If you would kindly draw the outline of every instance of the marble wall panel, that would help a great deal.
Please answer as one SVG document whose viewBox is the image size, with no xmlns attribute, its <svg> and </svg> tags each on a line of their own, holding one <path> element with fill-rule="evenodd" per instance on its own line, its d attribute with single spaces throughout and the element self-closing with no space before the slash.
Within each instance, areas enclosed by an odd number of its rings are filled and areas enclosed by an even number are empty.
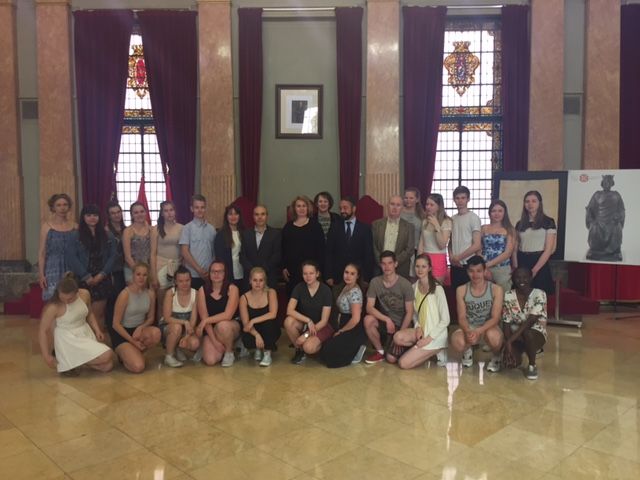
<svg viewBox="0 0 640 480">
<path fill-rule="evenodd" d="M 208 200 L 208 220 L 217 226 L 221 226 L 224 207 L 235 199 L 236 189 L 234 154 L 234 131 L 231 47 L 231 3 L 227 0 L 199 0 L 198 5 L 199 39 L 200 107 L 201 190 Z"/>
<path fill-rule="evenodd" d="M 0 232 L 12 232 L 4 236 L 0 246 L 0 260 L 20 260 L 24 258 L 24 229 L 22 184 L 19 131 L 17 60 L 16 25 L 16 6 L 13 0 L 0 0 L 0 170 L 2 174 L 2 187 L 5 212 L 0 218 Z"/>
<path fill-rule="evenodd" d="M 563 154 L 563 135 L 564 117 L 563 113 L 564 67 L 564 0 L 531 0 L 531 43 L 530 124 L 528 162 L 529 170 L 560 170 L 564 169 Z"/>
<path fill-rule="evenodd" d="M 616 169 L 619 165 L 620 64 L 620 2 L 609 0 L 588 0 L 586 18 L 585 100 L 583 166 L 587 169 Z"/>
<path fill-rule="evenodd" d="M 39 113 L 40 193 L 43 204 L 54 193 L 65 192 L 76 200 L 76 173 L 74 157 L 73 134 L 70 20 L 69 1 L 37 0 L 36 9 L 38 88 Z M 49 213 L 47 208 L 41 206 L 41 218 L 47 218 Z"/>
<path fill-rule="evenodd" d="M 400 120 L 399 97 L 400 88 L 399 27 L 400 4 L 398 0 L 368 0 L 367 5 L 367 56 L 366 79 L 366 143 L 365 192 L 384 205 L 389 195 L 398 193 L 400 186 Z"/>
</svg>

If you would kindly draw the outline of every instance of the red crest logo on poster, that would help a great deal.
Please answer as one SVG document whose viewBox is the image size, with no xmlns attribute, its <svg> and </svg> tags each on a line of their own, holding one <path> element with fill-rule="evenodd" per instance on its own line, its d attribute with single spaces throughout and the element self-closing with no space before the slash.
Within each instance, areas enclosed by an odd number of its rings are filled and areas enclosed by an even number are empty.
<svg viewBox="0 0 640 480">
<path fill-rule="evenodd" d="M 586 174 L 581 174 L 579 178 L 579 181 L 584 183 L 589 181 L 589 176 Z"/>
</svg>

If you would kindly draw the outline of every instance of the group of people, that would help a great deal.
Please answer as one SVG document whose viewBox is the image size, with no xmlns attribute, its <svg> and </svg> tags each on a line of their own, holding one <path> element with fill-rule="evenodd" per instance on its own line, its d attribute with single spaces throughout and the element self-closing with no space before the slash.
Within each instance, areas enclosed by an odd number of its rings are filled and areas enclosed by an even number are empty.
<svg viewBox="0 0 640 480">
<path fill-rule="evenodd" d="M 339 200 L 339 214 L 332 212 L 333 199 L 328 192 L 320 192 L 313 200 L 299 195 L 290 203 L 290 219 L 281 230 L 268 225 L 268 210 L 260 204 L 253 209 L 253 228 L 245 228 L 240 208 L 232 204 L 225 209 L 222 228 L 218 231 L 206 220 L 206 199 L 201 195 L 192 196 L 192 220 L 184 226 L 176 221 L 175 207 L 171 201 L 162 202 L 156 227 L 148 225 L 146 206 L 137 202 L 131 205 L 132 224 L 125 228 L 120 205 L 109 203 L 104 221 L 96 205 L 84 205 L 77 226 L 69 219 L 72 202 L 67 194 L 53 195 L 49 201 L 52 218 L 42 226 L 39 251 L 40 283 L 47 301 L 39 335 L 45 362 L 70 375 L 85 364 L 105 372 L 114 365 L 110 345 L 126 370 L 138 373 L 145 369 L 144 351 L 162 342 L 166 348 L 165 365 L 179 368 L 189 359 L 228 367 L 250 350 L 261 367 L 270 365 L 281 333 L 276 288 L 280 280 L 285 282 L 288 301 L 282 325 L 295 351 L 291 362 L 300 364 L 313 355 L 333 369 L 362 361 L 369 342 L 374 350 L 364 361 L 371 364 L 386 360 L 403 368 L 414 368 L 437 354 L 439 364 L 445 364 L 447 345 L 461 356 L 463 365 L 472 366 L 475 345 L 493 353 L 489 371 L 519 365 L 525 352 L 529 359 L 527 378 L 537 378 L 536 356 L 546 337 L 546 293 L 553 289 L 548 261 L 555 248 L 555 222 L 544 214 L 541 195 L 535 191 L 526 193 L 521 220 L 513 228 L 504 202 L 496 200 L 489 205 L 490 224 L 481 226 L 479 217 L 467 208 L 471 192 L 461 185 L 452 193 L 458 212 L 449 218 L 441 194 L 429 194 L 423 207 L 417 188 L 389 199 L 387 216 L 369 225 L 357 220 L 355 200 L 345 196 Z M 458 326 L 449 336 L 449 309 L 444 289 L 449 280 L 448 256 L 451 285 L 455 289 Z"/>
</svg>

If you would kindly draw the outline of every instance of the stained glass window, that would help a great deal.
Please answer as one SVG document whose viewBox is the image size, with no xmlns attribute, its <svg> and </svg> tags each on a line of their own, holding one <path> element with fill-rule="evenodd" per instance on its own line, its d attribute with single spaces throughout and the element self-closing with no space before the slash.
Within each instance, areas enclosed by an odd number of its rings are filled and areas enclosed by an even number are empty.
<svg viewBox="0 0 640 480">
<path fill-rule="evenodd" d="M 131 37 L 130 45 L 123 128 L 122 132 L 116 176 L 117 197 L 123 208 L 125 223 L 130 224 L 129 205 L 138 199 L 141 178 L 144 172 L 145 182 L 145 190 L 152 221 L 155 224 L 158 215 L 159 205 L 165 198 L 166 190 L 164 175 L 158 147 L 153 118 L 153 114 L 147 80 L 142 37 L 135 30 Z"/>
<path fill-rule="evenodd" d="M 438 139 L 434 177 L 432 191 L 443 195 L 447 211 L 450 215 L 456 212 L 452 197 L 453 190 L 460 185 L 466 185 L 472 192 L 470 207 L 479 215 L 483 223 L 488 223 L 487 209 L 491 200 L 493 172 L 502 168 L 502 114 L 500 97 L 501 81 L 501 52 L 500 21 L 496 18 L 471 19 L 467 18 L 449 18 L 445 31 L 445 48 L 443 62 L 442 117 Z"/>
</svg>

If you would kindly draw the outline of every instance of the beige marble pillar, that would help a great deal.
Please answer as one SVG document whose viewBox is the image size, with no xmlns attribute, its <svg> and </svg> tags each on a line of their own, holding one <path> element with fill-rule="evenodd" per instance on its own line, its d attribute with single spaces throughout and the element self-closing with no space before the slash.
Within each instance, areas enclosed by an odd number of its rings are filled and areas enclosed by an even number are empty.
<svg viewBox="0 0 640 480">
<path fill-rule="evenodd" d="M 381 203 L 386 204 L 389 196 L 398 193 L 400 188 L 400 157 L 399 152 L 400 132 L 399 125 L 400 119 L 399 98 L 400 86 L 399 43 L 400 39 L 399 24 L 400 6 L 398 0 L 367 0 L 367 56 L 366 79 L 366 160 L 365 193 L 371 196 Z"/>
<path fill-rule="evenodd" d="M 620 1 L 606 0 L 588 0 L 586 16 L 585 98 L 584 124 L 583 167 L 587 169 L 615 169 L 619 166 L 620 65 Z"/>
<path fill-rule="evenodd" d="M 224 208 L 236 198 L 236 187 L 234 149 L 233 86 L 232 73 L 231 48 L 231 4 L 229 0 L 198 0 L 199 44 L 200 112 L 201 182 L 201 191 L 208 199 L 208 220 L 217 226 L 221 226 Z"/>
<path fill-rule="evenodd" d="M 0 260 L 23 260 L 25 255 L 24 242 L 24 229 L 23 184 L 21 168 L 18 104 L 18 84 L 16 26 L 16 5 L 15 0 L 0 0 L 0 172 L 2 172 L 2 182 L 4 213 L 0 217 L 0 232 L 6 232 L 0 244 Z"/>
<path fill-rule="evenodd" d="M 39 115 L 38 124 L 39 132 L 41 215 L 43 219 L 49 217 L 49 211 L 45 204 L 51 194 L 64 192 L 70 195 L 77 202 L 73 134 L 71 50 L 72 46 L 70 35 L 70 0 L 36 0 L 37 68 Z"/>
<path fill-rule="evenodd" d="M 531 0 L 531 64 L 530 87 L 530 126 L 528 156 L 529 170 L 563 170 L 563 133 L 564 119 L 563 112 L 564 68 L 564 0 Z"/>
</svg>

